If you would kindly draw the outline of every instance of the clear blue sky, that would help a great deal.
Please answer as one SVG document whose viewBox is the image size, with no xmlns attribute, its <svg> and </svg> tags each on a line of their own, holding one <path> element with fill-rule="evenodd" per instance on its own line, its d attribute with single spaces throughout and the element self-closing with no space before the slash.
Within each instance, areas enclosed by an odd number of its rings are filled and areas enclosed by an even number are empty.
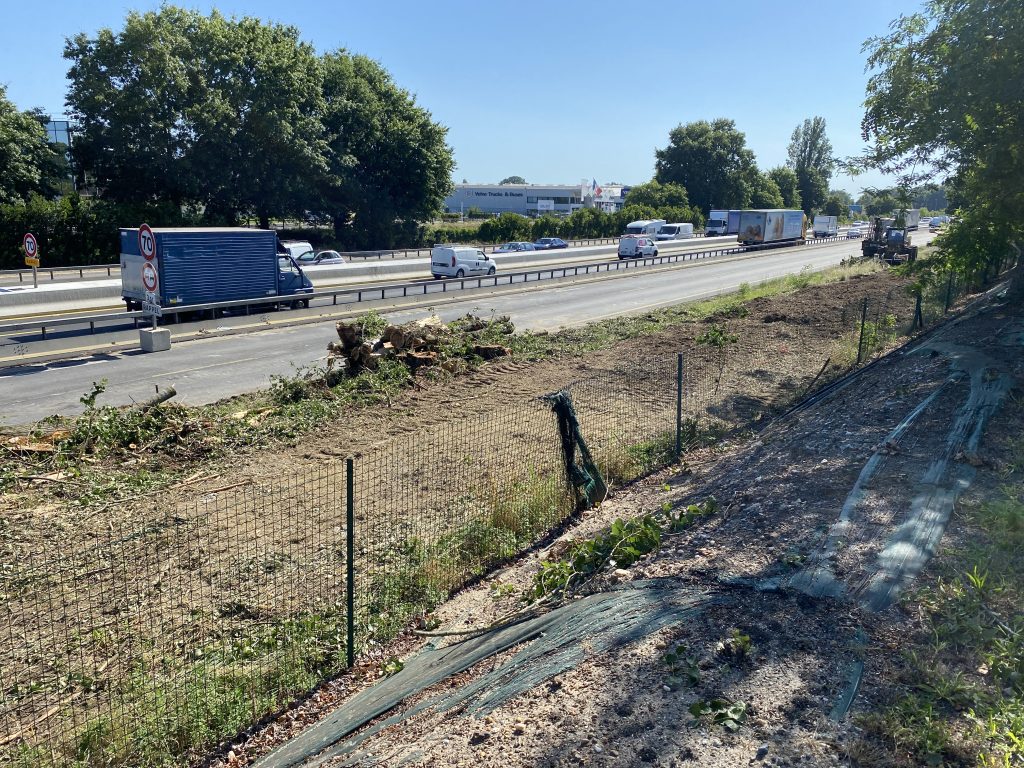
<svg viewBox="0 0 1024 768">
<path fill-rule="evenodd" d="M 508 175 L 523 175 L 530 183 L 577 183 L 583 178 L 639 184 L 653 176 L 654 150 L 666 144 L 669 130 L 681 122 L 726 117 L 735 120 L 764 170 L 784 162 L 791 130 L 806 117 L 822 115 L 838 155 L 858 154 L 862 147 L 859 130 L 866 75 L 861 45 L 870 36 L 885 33 L 892 18 L 919 10 L 920 0 L 862 0 L 858 3 L 759 1 L 725 3 L 612 1 L 528 3 L 499 0 L 341 0 L 225 0 L 178 3 L 205 12 L 215 7 L 227 15 L 249 15 L 294 26 L 320 51 L 343 48 L 375 58 L 446 127 L 456 160 L 455 181 L 493 183 Z M 56 114 L 64 111 L 67 63 L 62 57 L 64 38 L 106 27 L 119 30 L 128 11 L 159 8 L 156 0 L 0 0 L 4 15 L 0 63 L 0 79 L 19 108 L 41 107 Z M 834 177 L 831 185 L 854 193 L 889 181 L 875 174 L 856 178 Z"/>
</svg>

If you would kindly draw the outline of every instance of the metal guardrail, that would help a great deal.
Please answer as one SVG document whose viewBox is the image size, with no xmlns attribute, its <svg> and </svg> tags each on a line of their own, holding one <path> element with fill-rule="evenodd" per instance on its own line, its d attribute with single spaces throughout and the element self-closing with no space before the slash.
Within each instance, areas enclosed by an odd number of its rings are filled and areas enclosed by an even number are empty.
<svg viewBox="0 0 1024 768">
<path fill-rule="evenodd" d="M 344 252 L 340 253 L 350 260 L 387 260 L 428 257 L 432 248 L 410 249 L 378 250 Z M 36 269 L 39 277 L 49 276 L 50 281 L 60 276 L 78 273 L 79 279 L 84 279 L 87 271 L 105 272 L 107 277 L 112 277 L 114 273 L 120 271 L 120 263 L 110 264 L 84 265 L 60 267 L 45 267 Z M 567 241 L 570 247 L 585 247 L 595 245 L 607 245 L 616 243 L 619 237 L 611 238 L 593 238 Z M 33 271 L 29 268 L 24 269 L 0 270 L 0 278 L 17 276 L 19 283 L 31 282 Z M 478 247 L 489 253 L 494 253 L 502 244 L 482 244 L 469 242 L 464 245 Z M 694 233 L 694 238 L 703 237 L 703 233 Z"/>
<path fill-rule="evenodd" d="M 260 313 L 270 306 L 291 305 L 300 302 L 330 299 L 331 306 L 446 293 L 470 289 L 527 283 L 655 266 L 784 247 L 789 244 L 745 246 L 589 263 L 442 280 L 395 283 L 384 285 L 328 289 L 268 302 L 267 298 L 230 301 L 163 308 L 164 317 L 174 317 L 176 322 L 181 322 L 181 315 L 208 315 L 208 319 L 215 319 L 218 310 L 242 309 L 248 317 L 254 308 Z M 88 326 L 90 335 L 97 332 L 97 324 L 131 320 L 136 328 L 141 320 L 148 322 L 149 317 L 138 311 L 88 315 L 66 318 L 19 321 L 0 325 L 0 333 L 12 336 L 26 332 L 38 332 L 45 341 L 47 332 L 70 326 Z M 804 247 L 847 240 L 845 235 L 804 241 Z"/>
</svg>

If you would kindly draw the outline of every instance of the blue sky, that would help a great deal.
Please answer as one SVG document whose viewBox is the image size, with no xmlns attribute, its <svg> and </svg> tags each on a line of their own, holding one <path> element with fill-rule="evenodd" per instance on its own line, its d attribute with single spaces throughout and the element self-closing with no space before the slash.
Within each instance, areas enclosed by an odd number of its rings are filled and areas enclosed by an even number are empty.
<svg viewBox="0 0 1024 768">
<path fill-rule="evenodd" d="M 576 183 L 583 178 L 638 184 L 653 176 L 654 150 L 666 144 L 669 131 L 679 123 L 719 117 L 733 118 L 764 170 L 784 162 L 792 129 L 806 117 L 823 115 L 836 153 L 842 155 L 858 154 L 862 147 L 859 130 L 866 75 L 861 45 L 866 38 L 885 33 L 892 18 L 919 10 L 918 0 L 862 0 L 858 3 L 758 1 L 724 3 L 611 1 L 532 3 L 485 0 L 457 1 L 337 0 L 221 0 L 177 3 L 206 12 L 215 7 L 227 15 L 249 15 L 294 26 L 320 51 L 344 48 L 376 59 L 448 129 L 456 160 L 455 180 L 487 183 L 515 173 L 534 183 Z M 92 34 L 102 27 L 121 29 L 127 11 L 159 8 L 153 0 L 0 0 L 4 19 L 0 50 L 0 79 L 19 108 L 41 107 L 58 114 L 64 110 L 67 62 L 61 57 L 65 38 L 81 32 Z M 871 173 L 854 179 L 835 176 L 831 185 L 858 194 L 861 188 L 886 184 L 887 179 Z"/>
</svg>

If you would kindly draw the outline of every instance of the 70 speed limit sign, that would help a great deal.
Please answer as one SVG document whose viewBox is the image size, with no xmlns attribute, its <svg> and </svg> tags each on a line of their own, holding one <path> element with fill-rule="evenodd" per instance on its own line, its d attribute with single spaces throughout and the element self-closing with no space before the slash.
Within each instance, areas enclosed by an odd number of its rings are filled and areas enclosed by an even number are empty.
<svg viewBox="0 0 1024 768">
<path fill-rule="evenodd" d="M 138 241 L 140 254 L 149 262 L 156 256 L 156 240 L 152 228 L 147 224 L 143 224 L 139 227 L 138 234 Z"/>
<path fill-rule="evenodd" d="M 35 268 L 40 265 L 39 258 L 38 242 L 35 236 L 31 233 L 26 233 L 23 238 L 23 246 L 25 254 L 25 261 L 26 265 Z"/>
</svg>

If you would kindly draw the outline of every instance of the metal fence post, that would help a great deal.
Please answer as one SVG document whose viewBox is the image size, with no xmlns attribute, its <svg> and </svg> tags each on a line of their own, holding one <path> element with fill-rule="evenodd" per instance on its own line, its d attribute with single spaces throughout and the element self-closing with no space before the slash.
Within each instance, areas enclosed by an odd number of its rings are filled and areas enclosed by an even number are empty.
<svg viewBox="0 0 1024 768">
<path fill-rule="evenodd" d="M 355 662 L 355 594 L 354 571 L 354 460 L 350 456 L 346 461 L 346 591 L 347 613 L 347 664 L 349 668 L 353 667 Z"/>
<path fill-rule="evenodd" d="M 682 445 L 682 395 L 683 373 L 683 353 L 679 352 L 677 358 L 676 393 L 676 421 L 675 454 L 676 460 L 679 461 L 681 457 Z"/>
<path fill-rule="evenodd" d="M 859 337 L 857 362 L 858 366 L 862 361 L 863 357 L 863 346 L 867 312 L 868 306 L 868 299 L 866 296 L 863 301 L 861 322 L 860 325 L 860 335 Z"/>
<path fill-rule="evenodd" d="M 919 329 L 923 329 L 924 325 L 922 306 L 922 295 L 920 289 L 916 295 L 915 311 L 914 320 L 914 325 Z"/>
</svg>

